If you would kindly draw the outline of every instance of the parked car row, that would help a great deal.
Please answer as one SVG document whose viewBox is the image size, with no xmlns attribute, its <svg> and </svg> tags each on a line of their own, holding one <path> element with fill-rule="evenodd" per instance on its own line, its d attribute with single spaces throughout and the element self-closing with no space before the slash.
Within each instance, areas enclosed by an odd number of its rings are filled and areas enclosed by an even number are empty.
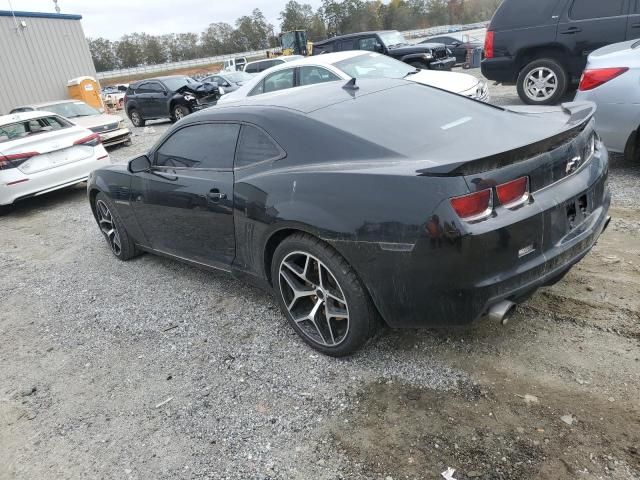
<svg viewBox="0 0 640 480">
<path fill-rule="evenodd" d="M 467 74 L 419 69 L 384 55 L 373 52 L 352 50 L 343 52 L 327 53 L 319 56 L 307 57 L 272 67 L 266 71 L 252 78 L 239 88 L 231 93 L 224 95 L 217 104 L 237 103 L 248 97 L 252 97 L 272 92 L 302 87 L 328 82 L 368 79 L 385 78 L 405 79 L 422 84 L 444 89 L 480 101 L 489 102 L 489 94 L 487 84 Z"/>
</svg>

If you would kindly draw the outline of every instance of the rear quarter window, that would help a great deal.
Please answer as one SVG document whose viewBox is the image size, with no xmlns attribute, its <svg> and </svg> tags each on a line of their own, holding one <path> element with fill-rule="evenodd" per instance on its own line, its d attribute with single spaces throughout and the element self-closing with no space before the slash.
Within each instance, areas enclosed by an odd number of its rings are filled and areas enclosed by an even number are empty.
<svg viewBox="0 0 640 480">
<path fill-rule="evenodd" d="M 269 160 L 276 160 L 284 157 L 285 153 L 275 142 L 270 136 L 258 128 L 250 125 L 243 125 L 241 132 L 236 155 L 235 166 L 242 167 Z"/>
<path fill-rule="evenodd" d="M 623 13 L 624 0 L 574 0 L 569 11 L 569 18 L 573 20 L 580 20 L 602 18 L 618 16 L 622 15 Z"/>
<path fill-rule="evenodd" d="M 557 19 L 552 18 L 559 4 L 559 0 L 505 0 L 497 9 L 491 22 L 491 28 L 495 30 L 539 26 L 557 23 Z"/>
</svg>

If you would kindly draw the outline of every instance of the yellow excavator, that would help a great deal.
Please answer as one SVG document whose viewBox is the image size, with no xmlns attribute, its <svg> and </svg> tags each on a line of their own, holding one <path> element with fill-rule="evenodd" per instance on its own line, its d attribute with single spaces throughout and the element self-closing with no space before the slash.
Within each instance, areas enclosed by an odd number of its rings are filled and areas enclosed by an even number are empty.
<svg viewBox="0 0 640 480">
<path fill-rule="evenodd" d="M 297 55 L 308 56 L 312 55 L 313 43 L 308 41 L 307 36 L 307 32 L 304 30 L 295 30 L 291 31 L 283 32 L 280 35 L 280 41 L 281 51 L 270 51 L 267 56 L 270 58 L 276 57 L 282 55 L 288 56 L 289 55 Z"/>
</svg>

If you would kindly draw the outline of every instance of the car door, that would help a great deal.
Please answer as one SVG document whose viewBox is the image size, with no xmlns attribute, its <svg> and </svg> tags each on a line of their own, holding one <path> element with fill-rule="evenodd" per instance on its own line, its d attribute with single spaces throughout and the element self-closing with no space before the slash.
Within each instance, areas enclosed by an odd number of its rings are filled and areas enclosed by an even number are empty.
<svg viewBox="0 0 640 480">
<path fill-rule="evenodd" d="M 585 67 L 588 55 L 595 50 L 609 44 L 620 42 L 625 40 L 627 25 L 628 0 L 570 0 L 558 25 L 558 41 L 570 50 L 570 71 L 575 75 L 579 75 Z"/>
<path fill-rule="evenodd" d="M 148 111 L 149 105 L 149 97 L 151 93 L 148 87 L 148 81 L 140 84 L 135 88 L 134 95 L 135 100 L 137 108 L 140 110 L 141 114 L 144 118 L 149 118 L 152 114 Z"/>
<path fill-rule="evenodd" d="M 151 155 L 152 167 L 150 171 L 134 175 L 132 182 L 132 203 L 136 218 L 149 243 L 154 250 L 218 268 L 225 268 L 233 261 L 235 254 L 233 207 L 234 180 L 233 165 L 236 145 L 240 127 L 237 123 L 206 123 L 186 125 L 172 133 Z"/>
<path fill-rule="evenodd" d="M 148 88 L 150 92 L 148 96 L 148 107 L 149 115 L 153 117 L 162 117 L 170 115 L 168 104 L 168 93 L 164 86 L 160 83 L 155 81 L 148 83 Z"/>
<path fill-rule="evenodd" d="M 629 40 L 640 38 L 640 0 L 630 0 L 631 3 L 630 8 L 630 13 L 628 19 L 626 39 Z"/>
</svg>

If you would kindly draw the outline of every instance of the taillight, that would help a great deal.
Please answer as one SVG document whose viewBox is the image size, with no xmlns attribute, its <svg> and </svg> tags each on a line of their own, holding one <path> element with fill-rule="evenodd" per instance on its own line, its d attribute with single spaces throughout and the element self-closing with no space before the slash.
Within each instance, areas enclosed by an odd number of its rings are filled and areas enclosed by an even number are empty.
<svg viewBox="0 0 640 480">
<path fill-rule="evenodd" d="M 494 31 L 488 30 L 485 35 L 484 54 L 484 58 L 494 58 L 494 45 L 495 35 Z"/>
<path fill-rule="evenodd" d="M 493 209 L 493 194 L 492 189 L 486 189 L 484 190 L 467 195 L 450 199 L 450 202 L 457 215 L 462 219 L 468 221 L 477 221 L 485 218 L 489 216 Z"/>
<path fill-rule="evenodd" d="M 502 205 L 508 208 L 523 204 L 529 197 L 529 181 L 528 177 L 522 177 L 515 180 L 497 186 L 496 191 L 498 199 Z"/>
<path fill-rule="evenodd" d="M 23 152 L 25 153 L 12 154 L 0 156 L 0 170 L 4 170 L 8 169 L 15 168 L 30 158 L 40 154 L 37 152 Z"/>
<path fill-rule="evenodd" d="M 92 134 L 86 137 L 84 137 L 78 140 L 74 141 L 74 145 L 79 145 L 96 146 L 100 144 L 101 140 L 100 136 L 96 133 L 92 133 Z"/>
<path fill-rule="evenodd" d="M 618 68 L 591 69 L 585 70 L 581 78 L 579 86 L 579 91 L 586 91 L 594 89 L 616 78 L 629 70 L 627 67 L 622 67 Z"/>
</svg>

